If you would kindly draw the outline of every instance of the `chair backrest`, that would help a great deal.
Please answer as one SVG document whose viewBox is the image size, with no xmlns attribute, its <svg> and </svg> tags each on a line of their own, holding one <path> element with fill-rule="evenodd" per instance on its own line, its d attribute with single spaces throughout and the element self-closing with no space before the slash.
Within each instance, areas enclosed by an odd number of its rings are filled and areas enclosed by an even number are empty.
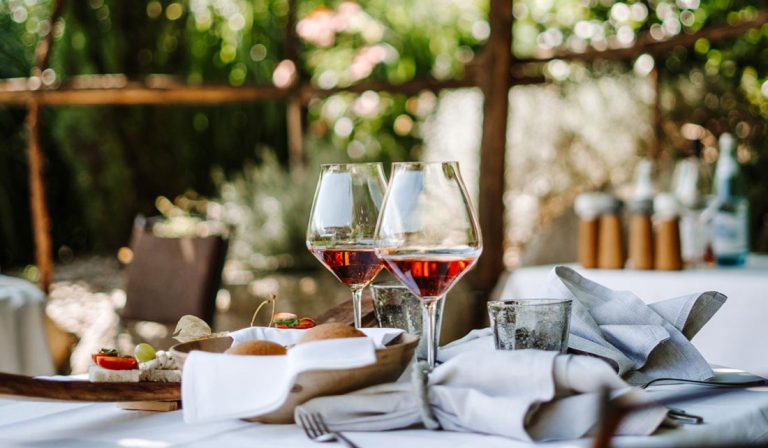
<svg viewBox="0 0 768 448">
<path fill-rule="evenodd" d="M 215 298 L 221 282 L 221 274 L 228 245 L 227 237 L 219 236 L 171 238 L 159 237 L 153 234 L 150 225 L 145 224 L 145 220 L 138 218 L 134 225 L 131 246 L 133 253 L 132 261 L 127 267 L 126 292 L 126 305 L 121 316 L 127 320 L 141 320 L 172 324 L 176 323 L 180 317 L 186 314 L 196 315 L 212 325 L 215 306 Z"/>
</svg>

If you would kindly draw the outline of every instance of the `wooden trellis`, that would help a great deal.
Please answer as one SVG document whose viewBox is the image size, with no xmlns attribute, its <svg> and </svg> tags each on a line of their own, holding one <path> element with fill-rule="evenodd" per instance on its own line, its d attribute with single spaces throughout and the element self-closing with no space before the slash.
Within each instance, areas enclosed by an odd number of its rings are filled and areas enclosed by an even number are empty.
<svg viewBox="0 0 768 448">
<path fill-rule="evenodd" d="M 491 32 L 487 43 L 476 59 L 465 67 L 463 78 L 450 80 L 418 79 L 399 84 L 377 81 L 363 81 L 350 86 L 330 89 L 317 88 L 304 79 L 296 79 L 288 86 L 283 88 L 272 85 L 233 87 L 222 85 L 190 86 L 165 77 L 155 77 L 141 82 L 129 81 L 122 75 L 75 77 L 60 86 L 46 88 L 41 81 L 53 41 L 52 32 L 48 31 L 37 47 L 35 65 L 29 78 L 0 80 L 0 105 L 27 107 L 30 198 L 37 262 L 40 272 L 40 286 L 47 292 L 52 280 L 53 264 L 49 218 L 45 199 L 43 150 L 40 146 L 39 120 L 41 107 L 69 105 L 162 105 L 239 103 L 277 100 L 287 102 L 287 135 L 290 164 L 295 171 L 302 167 L 302 106 L 312 98 L 342 92 L 386 91 L 394 93 L 415 94 L 424 90 L 436 91 L 465 87 L 480 87 L 484 95 L 484 112 L 481 148 L 480 201 L 478 205 L 481 229 L 485 240 L 485 249 L 472 278 L 474 290 L 487 292 L 491 290 L 503 269 L 505 162 L 509 89 L 515 85 L 545 82 L 544 77 L 524 75 L 533 71 L 524 68 L 530 64 L 541 64 L 555 59 L 589 61 L 598 59 L 625 60 L 644 54 L 661 55 L 678 46 L 692 46 L 700 37 L 714 42 L 737 37 L 768 22 L 768 12 L 760 12 L 755 18 L 734 25 L 709 27 L 692 34 L 683 34 L 661 41 L 653 39 L 648 32 L 641 34 L 631 46 L 600 51 L 591 49 L 581 52 L 558 52 L 525 59 L 513 59 L 512 52 L 512 0 L 490 0 L 489 20 Z M 286 55 L 294 64 L 298 64 L 298 45 L 295 32 L 297 0 L 290 0 L 286 39 Z M 55 24 L 62 14 L 64 0 L 55 0 L 50 23 Z"/>
</svg>

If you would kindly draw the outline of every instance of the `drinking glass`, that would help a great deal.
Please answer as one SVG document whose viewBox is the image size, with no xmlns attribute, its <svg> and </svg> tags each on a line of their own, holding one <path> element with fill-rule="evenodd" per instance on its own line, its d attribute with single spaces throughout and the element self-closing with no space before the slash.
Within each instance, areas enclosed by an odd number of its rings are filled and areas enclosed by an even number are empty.
<svg viewBox="0 0 768 448">
<path fill-rule="evenodd" d="M 487 305 L 496 349 L 503 350 L 534 349 L 556 351 L 565 353 L 568 347 L 572 299 L 521 299 L 519 300 L 489 301 Z"/>
<path fill-rule="evenodd" d="M 423 336 L 423 316 L 420 299 L 416 296 L 405 286 L 398 282 L 386 282 L 371 285 L 374 309 L 379 326 L 383 328 L 397 328 L 402 329 L 411 334 Z M 420 361 L 427 360 L 427 340 L 422 336 L 416 351 L 416 359 Z M 441 323 L 445 301 L 438 301 L 436 307 L 436 335 L 440 335 Z M 437 339 L 432 344 L 437 347 Z"/>
<path fill-rule="evenodd" d="M 380 260 L 375 253 L 373 244 L 375 228 L 386 187 L 386 183 L 381 163 L 362 163 L 360 164 L 336 164 L 322 165 L 308 226 L 306 244 L 311 253 L 340 281 L 352 289 L 354 323 L 356 328 L 361 328 L 361 302 L 363 289 L 375 278 L 383 266 Z"/>
<path fill-rule="evenodd" d="M 455 284 L 475 263 L 482 251 L 481 235 L 475 214 L 459 171 L 458 162 L 407 162 L 393 164 L 392 174 L 377 225 L 375 245 L 376 253 L 386 264 L 393 275 L 421 300 L 424 330 L 427 340 L 429 366 L 434 368 L 437 350 L 434 345 L 436 338 L 436 305 Z"/>
</svg>

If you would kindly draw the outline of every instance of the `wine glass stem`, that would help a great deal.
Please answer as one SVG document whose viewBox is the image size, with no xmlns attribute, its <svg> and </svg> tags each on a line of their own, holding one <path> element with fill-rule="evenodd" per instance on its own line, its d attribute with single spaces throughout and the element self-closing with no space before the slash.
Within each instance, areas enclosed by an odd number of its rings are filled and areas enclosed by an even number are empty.
<svg viewBox="0 0 768 448">
<path fill-rule="evenodd" d="M 353 316 L 354 320 L 354 324 L 355 328 L 362 328 L 362 301 L 363 287 L 352 287 Z"/>
<path fill-rule="evenodd" d="M 442 298 L 422 298 L 423 322 L 423 334 L 426 334 L 427 340 L 427 360 L 430 368 L 434 368 L 436 363 L 436 345 L 435 343 L 438 335 L 436 333 L 436 313 L 438 300 Z"/>
</svg>

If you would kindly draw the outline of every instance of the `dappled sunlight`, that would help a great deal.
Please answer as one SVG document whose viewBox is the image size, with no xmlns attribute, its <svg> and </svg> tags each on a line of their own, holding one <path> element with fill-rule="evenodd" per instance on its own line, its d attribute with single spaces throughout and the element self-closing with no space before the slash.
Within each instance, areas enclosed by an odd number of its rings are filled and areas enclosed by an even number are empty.
<svg viewBox="0 0 768 448">
<path fill-rule="evenodd" d="M 85 373 L 92 362 L 91 355 L 103 348 L 117 347 L 122 353 L 132 353 L 134 345 L 140 341 L 150 341 L 163 350 L 176 342 L 171 339 L 172 326 L 146 321 L 135 322 L 127 328 L 120 326 L 120 314 L 126 302 L 123 273 L 114 259 L 101 257 L 92 257 L 57 266 L 57 280 L 53 283 L 45 312 L 62 330 L 75 336 L 76 342 L 70 357 L 71 374 Z M 333 305 L 348 298 L 348 290 L 328 273 L 324 273 L 318 277 L 299 274 L 272 274 L 254 278 L 252 274 L 243 279 L 230 267 L 224 274 L 225 284 L 218 293 L 216 299 L 215 331 L 235 330 L 249 325 L 254 312 L 261 302 L 273 294 L 278 296 L 278 311 L 299 312 L 309 316 L 317 316 Z M 265 326 L 269 321 L 268 315 L 262 315 L 257 322 Z M 74 277 L 80 280 L 68 280 Z"/>
</svg>

